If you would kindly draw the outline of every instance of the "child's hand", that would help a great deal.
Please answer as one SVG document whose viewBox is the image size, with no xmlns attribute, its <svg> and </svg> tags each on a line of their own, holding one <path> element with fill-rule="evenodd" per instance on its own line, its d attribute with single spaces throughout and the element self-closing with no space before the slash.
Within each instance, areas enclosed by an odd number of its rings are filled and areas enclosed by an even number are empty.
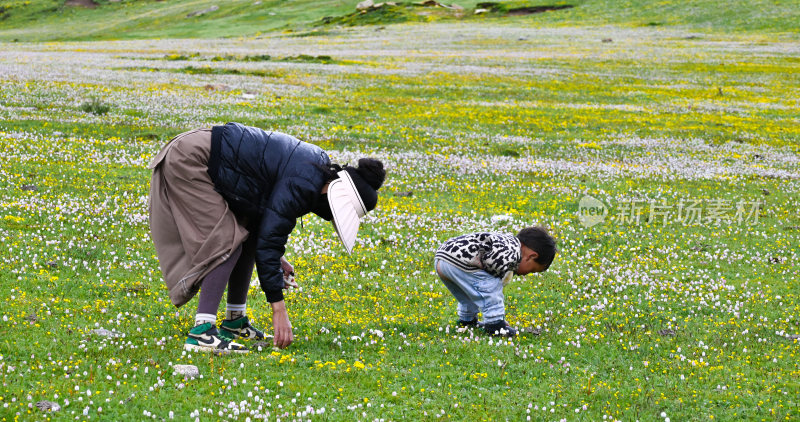
<svg viewBox="0 0 800 422">
<path fill-rule="evenodd" d="M 505 273 L 502 279 L 502 284 L 504 287 L 513 279 L 514 273 L 513 271 L 509 271 Z"/>
</svg>

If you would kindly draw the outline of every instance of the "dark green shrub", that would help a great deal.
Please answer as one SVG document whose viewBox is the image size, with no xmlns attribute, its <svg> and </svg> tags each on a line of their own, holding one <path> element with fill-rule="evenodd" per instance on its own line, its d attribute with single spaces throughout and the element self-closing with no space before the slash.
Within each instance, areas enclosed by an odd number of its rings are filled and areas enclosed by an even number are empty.
<svg viewBox="0 0 800 422">
<path fill-rule="evenodd" d="M 92 99 L 81 104 L 80 109 L 87 113 L 98 115 L 104 115 L 110 111 L 111 105 L 103 102 L 103 101 L 97 98 L 92 98 Z"/>
</svg>

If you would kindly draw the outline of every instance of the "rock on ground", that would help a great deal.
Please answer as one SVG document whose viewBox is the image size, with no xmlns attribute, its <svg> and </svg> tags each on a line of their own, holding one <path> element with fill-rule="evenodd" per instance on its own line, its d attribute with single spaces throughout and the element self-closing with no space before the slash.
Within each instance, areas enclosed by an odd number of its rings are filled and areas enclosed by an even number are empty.
<svg viewBox="0 0 800 422">
<path fill-rule="evenodd" d="M 36 407 L 43 411 L 47 411 L 56 412 L 62 409 L 61 408 L 61 407 L 58 403 L 50 401 L 40 401 L 36 403 L 35 404 Z"/>
<path fill-rule="evenodd" d="M 103 328 L 98 328 L 100 329 L 95 329 L 91 331 L 92 334 L 103 337 L 108 337 L 112 338 L 121 337 L 122 335 L 121 333 L 108 330 Z"/>
<path fill-rule="evenodd" d="M 186 378 L 195 378 L 200 375 L 198 367 L 194 365 L 174 365 L 173 368 L 175 374 L 182 375 Z"/>
<path fill-rule="evenodd" d="M 209 8 L 198 11 L 192 12 L 186 15 L 189 17 L 201 16 L 207 13 L 213 12 L 219 10 L 219 6 L 214 5 L 214 6 L 209 7 Z"/>
</svg>

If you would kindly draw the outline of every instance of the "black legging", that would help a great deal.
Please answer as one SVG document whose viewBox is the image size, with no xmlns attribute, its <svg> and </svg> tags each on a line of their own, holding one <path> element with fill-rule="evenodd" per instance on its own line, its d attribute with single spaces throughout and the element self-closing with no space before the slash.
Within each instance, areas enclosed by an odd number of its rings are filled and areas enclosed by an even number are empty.
<svg viewBox="0 0 800 422">
<path fill-rule="evenodd" d="M 216 315 L 225 287 L 228 286 L 227 302 L 231 304 L 245 304 L 255 263 L 255 256 L 256 236 L 251 236 L 237 248 L 228 259 L 204 277 L 199 295 L 198 312 Z"/>
</svg>

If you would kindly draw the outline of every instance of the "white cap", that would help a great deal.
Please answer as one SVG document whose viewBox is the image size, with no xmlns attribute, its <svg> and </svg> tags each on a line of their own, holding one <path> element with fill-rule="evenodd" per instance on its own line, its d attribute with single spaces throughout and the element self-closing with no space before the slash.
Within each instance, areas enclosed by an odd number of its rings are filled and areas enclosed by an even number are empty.
<svg viewBox="0 0 800 422">
<path fill-rule="evenodd" d="M 356 239 L 361 217 L 366 216 L 367 210 L 360 196 L 352 179 L 346 170 L 338 172 L 339 178 L 334 180 L 329 183 L 327 193 L 327 197 L 333 218 L 332 222 L 339 237 L 346 249 L 348 253 L 351 253 Z"/>
</svg>

